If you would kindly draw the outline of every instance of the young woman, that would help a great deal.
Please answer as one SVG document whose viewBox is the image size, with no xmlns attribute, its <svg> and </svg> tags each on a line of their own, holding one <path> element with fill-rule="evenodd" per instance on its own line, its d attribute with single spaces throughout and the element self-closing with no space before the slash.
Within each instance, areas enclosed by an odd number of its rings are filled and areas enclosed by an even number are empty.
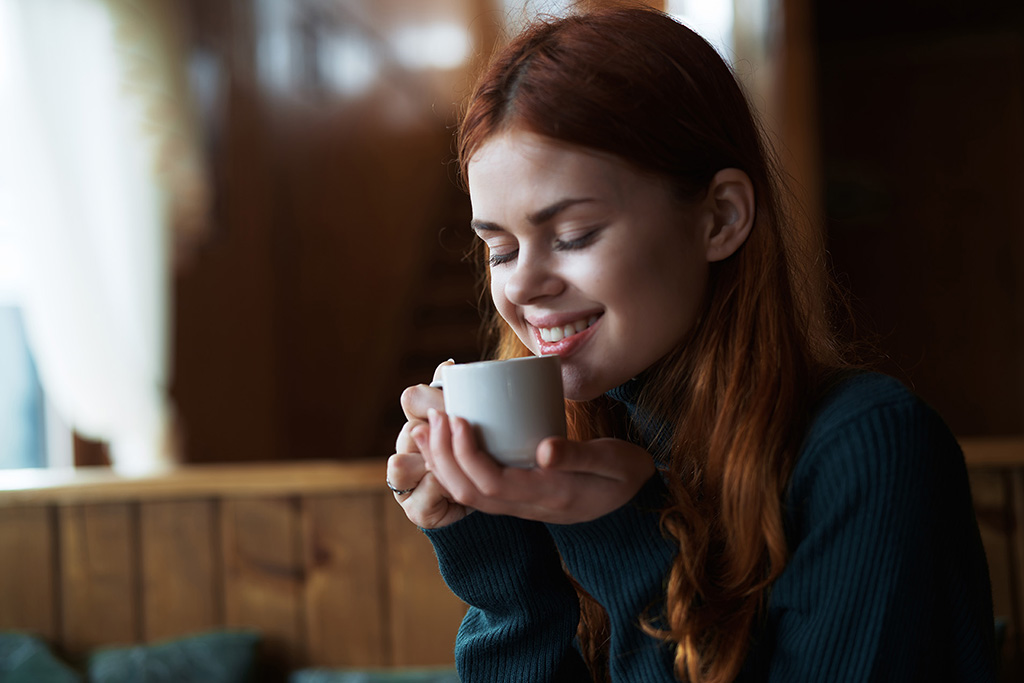
<svg viewBox="0 0 1024 683">
<path fill-rule="evenodd" d="M 988 575 L 960 450 L 940 418 L 898 382 L 848 366 L 832 336 L 819 290 L 821 257 L 802 242 L 783 213 L 777 176 L 746 101 L 728 67 L 705 41 L 664 14 L 639 8 L 591 13 L 535 24 L 499 53 L 482 76 L 460 127 L 460 161 L 472 201 L 474 230 L 485 247 L 498 357 L 556 353 L 561 356 L 571 437 L 542 442 L 534 470 L 504 469 L 478 448 L 466 422 L 444 416 L 441 392 L 420 384 L 401 396 L 408 420 L 387 468 L 389 484 L 406 513 L 432 540 L 445 581 L 469 607 L 454 648 L 463 681 L 898 681 L 994 681 L 993 620 Z"/>
</svg>

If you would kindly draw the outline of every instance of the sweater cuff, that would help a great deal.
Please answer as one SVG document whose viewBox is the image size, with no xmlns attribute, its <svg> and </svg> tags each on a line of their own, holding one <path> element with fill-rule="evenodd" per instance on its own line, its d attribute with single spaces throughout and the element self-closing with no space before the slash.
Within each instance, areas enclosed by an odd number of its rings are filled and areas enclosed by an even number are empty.
<svg viewBox="0 0 1024 683">
<path fill-rule="evenodd" d="M 661 588 L 678 550 L 677 544 L 661 532 L 660 515 L 669 504 L 670 495 L 661 475 L 656 473 L 642 486 L 633 499 L 618 509 L 592 521 L 568 525 L 547 524 L 547 529 L 554 540 L 569 572 L 593 597 L 606 606 L 614 594 L 623 589 L 623 576 L 630 577 L 628 582 L 645 595 L 636 595 L 636 599 L 648 599 L 651 587 Z"/>
<path fill-rule="evenodd" d="M 441 574 L 452 592 L 468 604 L 491 611 L 522 609 L 532 611 L 536 597 L 554 589 L 563 590 L 568 587 L 557 550 L 543 524 L 512 517 L 490 515 L 477 511 L 450 525 L 437 529 L 423 530 L 433 545 Z"/>
</svg>

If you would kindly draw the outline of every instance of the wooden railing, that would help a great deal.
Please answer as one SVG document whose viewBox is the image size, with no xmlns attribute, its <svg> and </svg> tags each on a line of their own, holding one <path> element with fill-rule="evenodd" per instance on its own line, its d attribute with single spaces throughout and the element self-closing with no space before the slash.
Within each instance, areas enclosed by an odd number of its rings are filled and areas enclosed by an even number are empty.
<svg viewBox="0 0 1024 683">
<path fill-rule="evenodd" d="M 968 468 L 976 514 L 987 556 L 992 584 L 994 610 L 997 618 L 1005 620 L 1007 629 L 1002 655 L 1005 670 L 1001 680 L 1021 680 L 1024 675 L 1024 437 L 990 437 L 970 438 L 960 437 Z"/>
<path fill-rule="evenodd" d="M 256 628 L 265 638 L 265 658 L 283 671 L 304 667 L 451 665 L 453 640 L 465 607 L 443 586 L 429 542 L 405 517 L 384 485 L 385 462 L 379 460 L 362 462 L 191 466 L 148 477 L 124 477 L 102 468 L 0 472 L 0 630 L 16 628 L 37 632 L 72 657 L 102 645 L 148 642 L 226 626 Z M 1004 661 L 1020 663 L 1024 637 L 1024 438 L 962 439 L 978 518 L 989 561 L 996 614 L 1008 622 Z"/>
<path fill-rule="evenodd" d="M 465 607 L 443 585 L 429 541 L 406 518 L 384 485 L 385 462 L 187 466 L 157 476 L 121 477 L 106 469 L 0 472 L 0 629 L 20 628 L 40 634 L 71 658 L 102 645 L 148 642 L 223 627 L 248 627 L 265 636 L 265 660 L 282 671 L 306 667 L 451 665 L 454 637 Z"/>
</svg>

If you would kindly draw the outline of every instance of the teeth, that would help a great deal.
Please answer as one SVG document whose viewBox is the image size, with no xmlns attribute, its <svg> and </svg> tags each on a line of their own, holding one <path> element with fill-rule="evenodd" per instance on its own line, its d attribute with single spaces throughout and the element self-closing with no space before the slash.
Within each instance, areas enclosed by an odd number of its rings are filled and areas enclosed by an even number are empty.
<svg viewBox="0 0 1024 683">
<path fill-rule="evenodd" d="M 561 327 L 539 328 L 541 339 L 546 342 L 553 343 L 583 331 L 596 322 L 598 315 L 594 315 L 587 319 L 581 319 Z"/>
</svg>

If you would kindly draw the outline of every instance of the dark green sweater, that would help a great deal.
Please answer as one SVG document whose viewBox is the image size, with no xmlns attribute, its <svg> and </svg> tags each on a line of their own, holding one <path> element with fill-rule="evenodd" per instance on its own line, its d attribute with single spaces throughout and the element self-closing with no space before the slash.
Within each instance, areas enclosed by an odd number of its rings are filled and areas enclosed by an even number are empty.
<svg viewBox="0 0 1024 683">
<path fill-rule="evenodd" d="M 862 374 L 844 382 L 820 404 L 807 435 L 784 502 L 790 562 L 771 590 L 766 613 L 755 632 L 739 681 L 994 681 L 993 615 L 987 566 L 973 511 L 963 457 L 956 442 L 939 417 L 897 381 L 879 374 Z M 560 564 L 607 610 L 612 625 L 610 670 L 614 681 L 642 683 L 673 680 L 671 650 L 638 629 L 638 618 L 647 608 L 664 604 L 664 582 L 677 548 L 659 532 L 658 512 L 668 498 L 662 479 L 654 475 L 629 504 L 590 523 L 551 525 L 476 512 L 445 528 L 427 531 L 450 589 L 470 606 L 454 646 L 461 681 L 487 683 L 589 680 L 574 641 L 579 614 L 577 598 Z"/>
</svg>

